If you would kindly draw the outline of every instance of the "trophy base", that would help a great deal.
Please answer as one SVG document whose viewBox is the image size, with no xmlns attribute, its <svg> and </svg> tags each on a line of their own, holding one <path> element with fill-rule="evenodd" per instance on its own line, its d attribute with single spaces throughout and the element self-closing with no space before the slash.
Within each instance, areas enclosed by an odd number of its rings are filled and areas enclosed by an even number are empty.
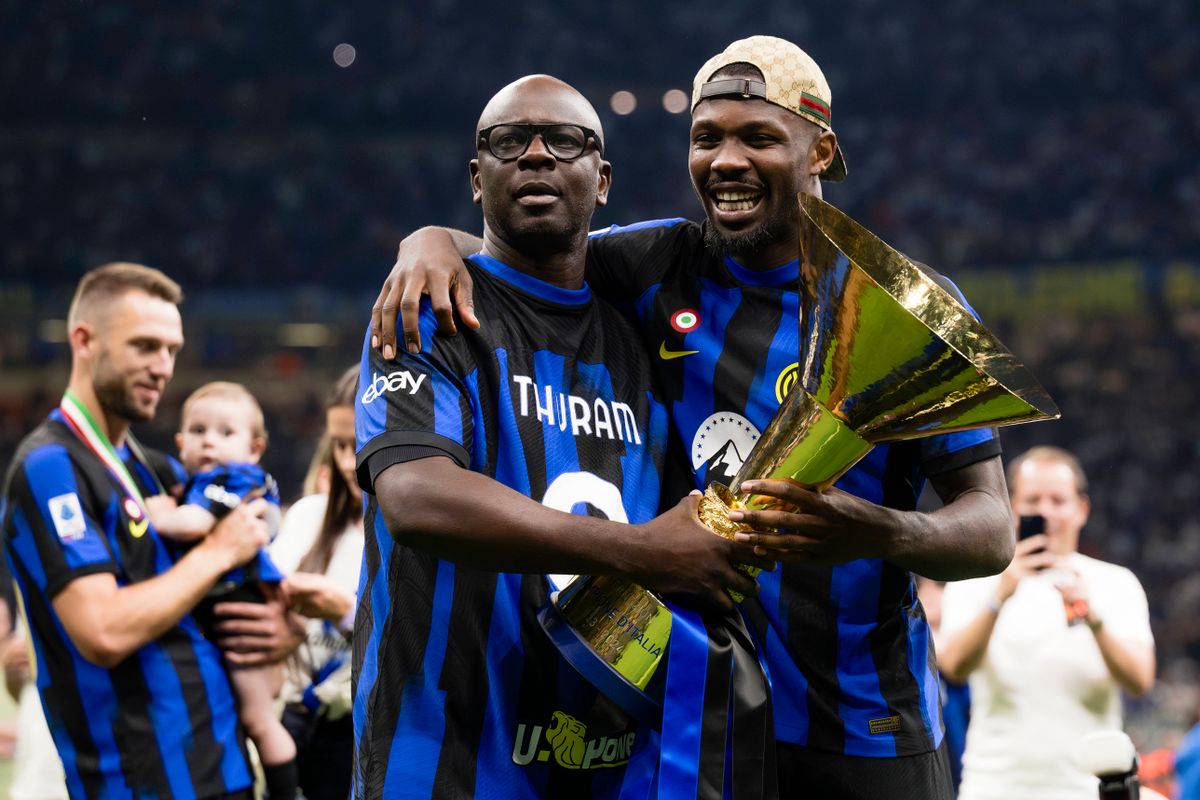
<svg viewBox="0 0 1200 800">
<path fill-rule="evenodd" d="M 669 641 L 672 622 L 672 613 L 654 593 L 622 579 L 609 576 L 581 576 L 561 591 L 553 593 L 538 615 L 542 626 L 565 659 L 585 678 L 626 711 L 638 719 L 657 724 L 662 712 L 661 682 L 653 682 Z"/>
</svg>

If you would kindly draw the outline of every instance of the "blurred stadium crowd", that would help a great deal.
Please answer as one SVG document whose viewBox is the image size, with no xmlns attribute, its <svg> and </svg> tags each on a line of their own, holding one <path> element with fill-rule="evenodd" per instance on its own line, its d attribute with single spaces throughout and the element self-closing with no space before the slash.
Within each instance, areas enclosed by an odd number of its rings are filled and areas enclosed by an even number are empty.
<svg viewBox="0 0 1200 800">
<path fill-rule="evenodd" d="M 847 182 L 829 187 L 826 197 L 902 250 L 958 280 L 983 316 L 1043 380 L 1064 411 L 1063 421 L 1004 432 L 1006 451 L 1052 442 L 1078 452 L 1093 481 L 1093 512 L 1082 550 L 1133 568 L 1149 593 L 1163 681 L 1133 717 L 1148 745 L 1191 723 L 1200 682 L 1200 523 L 1195 512 L 1200 451 L 1200 316 L 1195 264 L 1200 264 L 1200 50 L 1197 5 L 1187 0 L 1097 0 L 1088 4 L 937 2 L 905 6 L 862 0 L 828 12 L 778 0 L 743 7 L 719 2 L 526 5 L 481 11 L 461 0 L 408 4 L 333 5 L 304 0 L 287 5 L 222 2 L 148 10 L 140 4 L 21 5 L 9 0 L 2 7 L 0 166 L 0 464 L 57 399 L 67 373 L 60 321 L 70 289 L 85 269 L 116 258 L 162 267 L 185 285 L 189 345 L 149 443 L 167 447 L 177 419 L 170 403 L 212 376 L 245 382 L 265 404 L 273 442 L 264 462 L 294 498 L 322 423 L 321 397 L 335 375 L 358 357 L 369 306 L 402 235 L 430 222 L 479 230 L 466 182 L 475 112 L 498 86 L 525 72 L 550 72 L 582 87 L 601 111 L 616 176 L 612 197 L 596 225 L 698 213 L 684 167 L 687 118 L 661 109 L 663 91 L 689 87 L 694 67 L 737 35 L 771 32 L 800 42 L 825 67 L 834 91 L 833 116 L 851 171 Z M 1083 263 L 1096 304 L 1072 302 L 1078 284 L 1060 266 Z M 634 92 L 640 106 L 626 117 L 608 111 L 608 97 L 619 88 Z M 993 289 L 1000 274 L 1023 286 L 1011 304 Z M 340 68 L 330 54 L 343 41 L 357 48 L 354 63 Z"/>
<path fill-rule="evenodd" d="M 114 255 L 177 263 L 192 286 L 292 282 L 373 284 L 398 233 L 429 220 L 477 227 L 465 183 L 474 114 L 497 85 L 525 72 L 548 71 L 586 89 L 601 108 L 615 89 L 633 90 L 641 105 L 632 115 L 605 117 L 616 174 L 613 203 L 600 220 L 620 222 L 693 210 L 683 162 L 686 115 L 667 115 L 658 101 L 665 89 L 688 86 L 694 66 L 730 35 L 770 27 L 805 44 L 827 69 L 834 92 L 834 118 L 853 176 L 829 197 L 902 250 L 939 267 L 1117 256 L 1169 256 L 1200 250 L 1200 165 L 1193 155 L 1200 123 L 1197 47 L 1178 32 L 1195 26 L 1197 11 L 1185 0 L 1106 0 L 1081 6 L 1041 3 L 1015 14 L 1005 4 L 935 2 L 895 15 L 880 1 L 855 2 L 823 19 L 795 5 L 772 1 L 752 17 L 734 4 L 612 4 L 549 11 L 532 4 L 488 17 L 490 38 L 459 21 L 472 15 L 472 4 L 447 0 L 414 6 L 377 6 L 375 14 L 303 1 L 283 16 L 266 7 L 223 2 L 147 15 L 130 3 L 64 12 L 45 7 L 7 14 L 3 72 L 22 78 L 5 84 L 0 176 L 6 229 L 2 255 L 7 280 L 63 281 Z M 354 43 L 359 57 L 339 69 L 330 56 L 338 42 Z"/>
</svg>

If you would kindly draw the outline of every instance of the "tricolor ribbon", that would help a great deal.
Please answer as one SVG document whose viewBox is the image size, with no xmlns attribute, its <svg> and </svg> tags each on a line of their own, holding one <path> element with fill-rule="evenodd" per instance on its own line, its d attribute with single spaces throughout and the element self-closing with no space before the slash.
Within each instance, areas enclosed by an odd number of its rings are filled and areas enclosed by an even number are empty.
<svg viewBox="0 0 1200 800">
<path fill-rule="evenodd" d="M 103 463 L 110 473 L 122 486 L 129 497 L 136 503 L 144 519 L 147 515 L 145 500 L 125 465 L 117 455 L 115 450 L 86 407 L 69 389 L 65 394 L 60 405 L 60 410 L 69 428 L 93 453 Z"/>
</svg>

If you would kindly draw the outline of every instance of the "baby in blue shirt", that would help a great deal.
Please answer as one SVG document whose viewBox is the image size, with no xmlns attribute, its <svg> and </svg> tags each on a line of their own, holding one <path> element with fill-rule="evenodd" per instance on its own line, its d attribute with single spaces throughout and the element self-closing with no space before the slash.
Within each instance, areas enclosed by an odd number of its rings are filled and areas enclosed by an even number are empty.
<svg viewBox="0 0 1200 800">
<path fill-rule="evenodd" d="M 243 502 L 260 497 L 267 499 L 270 509 L 267 521 L 273 533 L 279 528 L 279 493 L 274 480 L 258 463 L 268 442 L 262 410 L 253 396 L 240 384 L 214 381 L 199 388 L 188 397 L 183 406 L 180 432 L 175 435 L 180 459 L 190 476 L 179 504 L 157 501 L 149 505 L 151 522 L 161 536 L 186 544 L 206 537 L 220 518 Z M 238 702 L 240 721 L 253 741 L 263 765 L 268 791 L 273 800 L 292 800 L 296 792 L 296 745 L 275 713 L 274 699 L 281 679 L 280 667 L 229 667 L 229 677 Z M 276 594 L 283 576 L 263 549 L 253 559 L 223 576 L 193 614 L 209 638 L 213 638 L 213 604 L 224 601 L 265 601 L 268 594 Z"/>
</svg>

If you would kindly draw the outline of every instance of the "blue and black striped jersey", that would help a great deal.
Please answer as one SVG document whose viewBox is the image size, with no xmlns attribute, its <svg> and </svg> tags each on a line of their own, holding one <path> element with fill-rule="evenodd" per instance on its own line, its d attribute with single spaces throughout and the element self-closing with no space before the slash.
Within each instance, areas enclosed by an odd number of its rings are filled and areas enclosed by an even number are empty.
<svg viewBox="0 0 1200 800">
<path fill-rule="evenodd" d="M 252 784 L 233 696 L 218 649 L 203 637 L 190 615 L 110 670 L 85 660 L 66 633 L 52 606 L 54 596 L 77 577 L 111 572 L 121 587 L 152 578 L 169 570 L 174 562 L 149 520 L 98 458 L 69 430 L 58 410 L 22 442 L 6 477 L 2 510 L 5 557 L 23 602 L 36 661 L 37 684 L 72 798 L 199 798 L 246 789 Z M 154 466 L 138 463 L 131 471 L 142 492 L 153 494 L 172 477 Z M 137 461 L 119 448 L 121 460 Z"/>
<path fill-rule="evenodd" d="M 186 484 L 180 503 L 203 508 L 219 520 L 249 497 L 261 497 L 270 505 L 272 512 L 267 519 L 274 524 L 271 534 L 273 538 L 278 528 L 280 500 L 277 482 L 260 465 L 251 463 L 222 464 L 192 475 Z M 253 581 L 282 582 L 283 576 L 265 549 L 260 549 L 254 559 L 224 575 L 218 582 L 218 586 L 237 586 Z"/>
<path fill-rule="evenodd" d="M 750 270 L 705 248 L 701 225 L 678 218 L 595 232 L 589 242 L 588 278 L 598 291 L 632 308 L 653 361 L 655 376 L 672 418 L 673 446 L 667 457 L 663 502 L 668 505 L 688 491 L 714 480 L 729 483 L 796 379 L 799 344 L 798 260 L 767 271 Z M 909 572 L 879 560 L 859 560 L 832 568 L 788 565 L 760 576 L 760 596 L 742 605 L 748 621 L 758 635 L 772 683 L 776 732 L 781 741 L 849 755 L 886 757 L 921 754 L 937 748 L 943 736 L 936 669 L 929 630 Z M 1000 454 L 995 431 L 981 430 L 878 446 L 838 482 L 836 486 L 873 502 L 900 509 L 914 509 L 926 478 Z"/>
<path fill-rule="evenodd" d="M 139 453 L 135 454 L 129 444 L 131 437 L 127 437 L 126 442 L 116 448 L 116 453 L 139 487 L 143 487 L 146 495 L 163 494 L 179 495 L 189 478 L 186 470 L 178 460 L 163 452 L 136 446 Z"/>
<path fill-rule="evenodd" d="M 366 492 L 367 535 L 354 640 L 356 770 L 355 797 L 614 797 L 635 771 L 624 766 L 647 739 L 624 713 L 565 663 L 535 617 L 548 596 L 548 580 L 544 575 L 500 573 L 468 568 L 392 541 L 372 492 L 374 477 L 389 465 L 439 454 L 559 510 L 636 523 L 652 518 L 658 506 L 661 463 L 667 435 L 666 412 L 651 394 L 649 368 L 635 330 L 612 308 L 592 298 L 589 288 L 566 291 L 478 254 L 468 260 L 483 328 L 449 337 L 435 336 L 436 321 L 426 301 L 421 310 L 422 351 L 385 363 L 365 342 L 356 413 L 360 483 Z"/>
</svg>

